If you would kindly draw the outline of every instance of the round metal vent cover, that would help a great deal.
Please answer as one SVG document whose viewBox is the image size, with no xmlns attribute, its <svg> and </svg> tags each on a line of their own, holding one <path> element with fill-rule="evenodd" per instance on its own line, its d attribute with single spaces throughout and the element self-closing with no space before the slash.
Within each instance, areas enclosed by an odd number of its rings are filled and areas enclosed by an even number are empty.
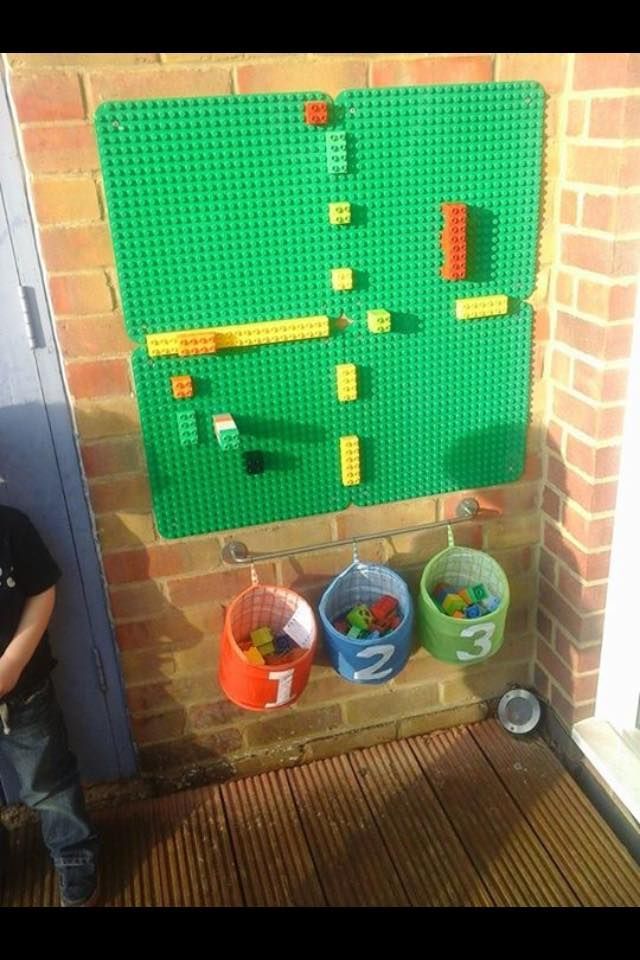
<svg viewBox="0 0 640 960">
<path fill-rule="evenodd" d="M 540 702 L 534 694 L 524 689 L 513 689 L 504 694 L 498 703 L 498 718 L 505 729 L 515 735 L 521 735 L 529 733 L 535 729 L 541 718 L 541 709 Z"/>
</svg>

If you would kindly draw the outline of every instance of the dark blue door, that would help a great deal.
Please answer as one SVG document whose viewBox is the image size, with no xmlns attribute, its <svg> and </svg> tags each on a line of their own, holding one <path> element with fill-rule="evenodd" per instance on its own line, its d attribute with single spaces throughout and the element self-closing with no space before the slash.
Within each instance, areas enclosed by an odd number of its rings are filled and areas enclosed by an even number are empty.
<svg viewBox="0 0 640 960">
<path fill-rule="evenodd" d="M 53 678 L 68 723 L 70 738 L 86 780 L 98 781 L 125 778 L 136 774 L 136 765 L 114 635 L 107 610 L 103 580 L 45 293 L 3 82 L 0 77 L 0 503 L 23 509 L 32 518 L 63 571 L 50 633 L 58 664 Z M 7 801 L 16 799 L 14 780 L 9 770 L 0 766 L 0 780 Z"/>
</svg>

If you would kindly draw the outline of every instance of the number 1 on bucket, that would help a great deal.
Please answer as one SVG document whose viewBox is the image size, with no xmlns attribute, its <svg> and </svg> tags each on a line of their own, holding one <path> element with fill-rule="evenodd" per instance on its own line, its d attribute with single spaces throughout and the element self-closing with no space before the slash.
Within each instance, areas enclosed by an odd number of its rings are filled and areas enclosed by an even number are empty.
<svg viewBox="0 0 640 960">
<path fill-rule="evenodd" d="M 276 701 L 264 704 L 266 708 L 277 707 L 285 704 L 292 699 L 292 685 L 294 669 L 289 669 L 285 671 L 274 671 L 269 673 L 269 679 L 277 681 Z"/>
</svg>

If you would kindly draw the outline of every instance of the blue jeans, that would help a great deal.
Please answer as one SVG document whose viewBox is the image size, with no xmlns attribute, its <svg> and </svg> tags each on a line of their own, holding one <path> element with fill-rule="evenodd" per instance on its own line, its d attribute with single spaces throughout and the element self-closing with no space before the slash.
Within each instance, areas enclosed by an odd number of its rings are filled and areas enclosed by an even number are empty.
<svg viewBox="0 0 640 960">
<path fill-rule="evenodd" d="M 88 819 L 76 761 L 68 746 L 65 724 L 50 678 L 37 692 L 25 700 L 9 707 L 8 721 L 9 733 L 0 732 L 0 754 L 14 769 L 20 782 L 20 800 L 39 813 L 43 838 L 57 871 L 63 896 L 80 898 L 96 883 L 98 837 Z M 0 843 L 0 857 L 5 846 Z"/>
</svg>

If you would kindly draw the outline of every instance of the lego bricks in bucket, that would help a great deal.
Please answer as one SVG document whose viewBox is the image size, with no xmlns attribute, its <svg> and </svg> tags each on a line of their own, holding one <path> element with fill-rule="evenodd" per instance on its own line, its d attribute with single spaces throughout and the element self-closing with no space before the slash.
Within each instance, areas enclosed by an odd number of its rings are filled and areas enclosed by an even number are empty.
<svg viewBox="0 0 640 960">
<path fill-rule="evenodd" d="M 398 674 L 405 666 L 410 652 L 413 621 L 413 604 L 407 585 L 398 574 L 384 566 L 355 562 L 331 582 L 320 601 L 319 614 L 331 661 L 336 671 L 345 679 L 354 683 L 378 684 L 386 682 Z"/>
<path fill-rule="evenodd" d="M 503 642 L 506 617 L 510 598 L 508 580 L 500 565 L 488 555 L 480 551 L 454 545 L 452 533 L 449 527 L 449 546 L 428 562 L 421 577 L 418 604 L 418 628 L 421 643 L 430 654 L 439 660 L 459 664 L 482 662 L 497 653 Z"/>
<path fill-rule="evenodd" d="M 222 636 L 219 663 L 219 682 L 227 698 L 242 708 L 257 711 L 269 710 L 291 704 L 299 698 L 307 683 L 317 644 L 317 628 L 313 610 L 306 601 L 292 590 L 277 586 L 254 584 L 234 598 L 227 609 Z"/>
</svg>

